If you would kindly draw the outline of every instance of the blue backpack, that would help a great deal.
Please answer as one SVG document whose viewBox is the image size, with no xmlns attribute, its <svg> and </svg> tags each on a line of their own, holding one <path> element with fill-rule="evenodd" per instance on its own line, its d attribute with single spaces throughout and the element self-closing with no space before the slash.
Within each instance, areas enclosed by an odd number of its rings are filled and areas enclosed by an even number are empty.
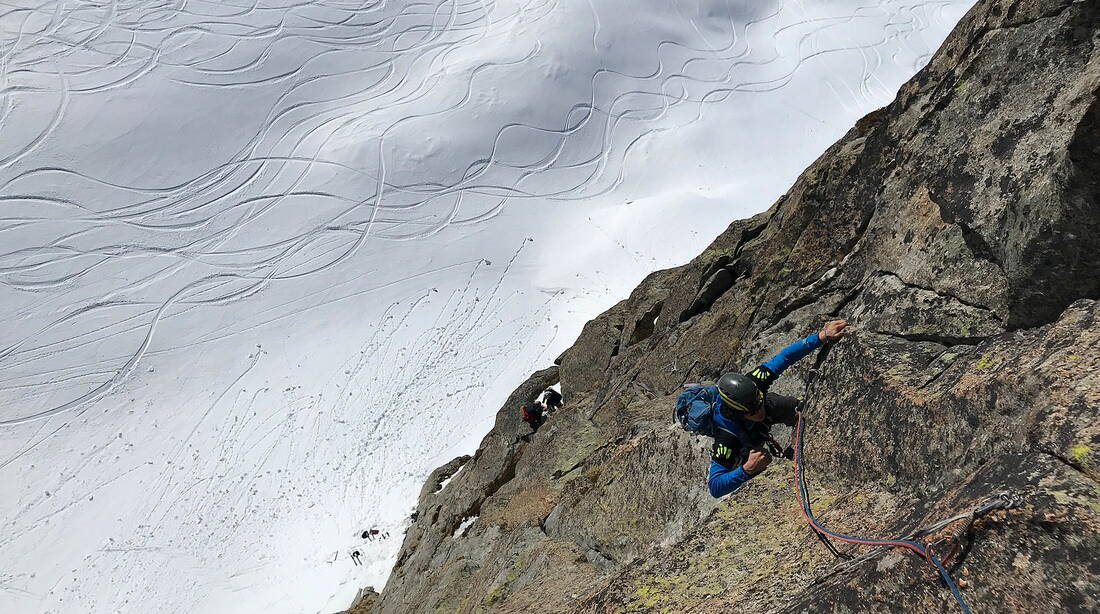
<svg viewBox="0 0 1100 614">
<path fill-rule="evenodd" d="M 674 417 L 686 431 L 710 437 L 714 437 L 720 427 L 715 422 L 714 413 L 718 406 L 719 399 L 716 385 L 686 385 L 684 390 L 677 396 L 675 404 Z"/>
<path fill-rule="evenodd" d="M 742 451 L 755 447 L 753 433 L 746 431 L 744 427 L 736 421 L 725 420 L 719 410 L 721 401 L 718 394 L 718 389 L 716 385 L 690 384 L 676 397 L 674 417 L 686 431 L 709 437 L 716 437 L 720 430 L 733 435 L 740 443 Z"/>
</svg>

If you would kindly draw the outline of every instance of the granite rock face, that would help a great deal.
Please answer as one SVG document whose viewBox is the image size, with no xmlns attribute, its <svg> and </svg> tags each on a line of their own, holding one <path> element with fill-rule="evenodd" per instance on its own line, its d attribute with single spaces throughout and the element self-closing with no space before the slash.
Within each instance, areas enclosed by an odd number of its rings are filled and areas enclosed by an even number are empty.
<svg viewBox="0 0 1100 614">
<path fill-rule="evenodd" d="M 812 536 L 800 514 L 789 462 L 780 460 L 725 501 L 710 499 L 705 486 L 709 441 L 683 432 L 671 420 L 672 401 L 682 385 L 750 367 L 835 316 L 850 320 L 854 333 L 789 370 L 772 390 L 806 397 L 806 465 L 817 515 L 828 527 L 854 534 L 888 538 L 968 510 L 1004 490 L 1023 498 L 1017 509 L 994 512 L 976 523 L 955 572 L 973 612 L 1100 611 L 1100 320 L 1100 82 L 1100 1 L 982 0 L 971 10 L 925 69 L 903 87 L 894 103 L 866 117 L 815 162 L 767 213 L 732 224 L 709 248 L 684 267 L 653 273 L 626 299 L 588 324 L 557 366 L 535 374 L 511 396 L 475 456 L 453 462 L 431 476 L 389 582 L 369 611 L 388 614 L 428 612 L 956 612 L 958 606 L 924 561 L 905 552 L 885 551 L 849 562 L 836 559 Z M 526 443 L 517 408 L 560 379 L 567 403 Z"/>
</svg>

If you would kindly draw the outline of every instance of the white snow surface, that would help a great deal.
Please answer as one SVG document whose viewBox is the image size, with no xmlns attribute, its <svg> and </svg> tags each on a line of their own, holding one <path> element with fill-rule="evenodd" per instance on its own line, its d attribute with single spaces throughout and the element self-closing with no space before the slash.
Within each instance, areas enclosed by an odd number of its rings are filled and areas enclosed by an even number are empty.
<svg viewBox="0 0 1100 614">
<path fill-rule="evenodd" d="M 766 209 L 808 164 L 863 114 L 890 101 L 901 84 L 923 65 L 973 0 L 367 0 L 6 0 L 0 8 L 0 351 L 0 612 L 165 613 L 330 612 L 348 606 L 360 587 L 384 583 L 422 481 L 434 467 L 474 449 L 510 390 L 572 343 L 584 322 L 624 297 L 647 273 L 688 261 L 732 221 Z M 365 544 L 363 568 L 343 554 L 372 526 L 388 529 L 392 538 Z"/>
<path fill-rule="evenodd" d="M 456 529 L 453 534 L 452 538 L 457 538 L 463 536 L 468 528 L 473 525 L 473 523 L 477 521 L 480 516 L 473 516 L 464 518 L 460 524 Z"/>
</svg>

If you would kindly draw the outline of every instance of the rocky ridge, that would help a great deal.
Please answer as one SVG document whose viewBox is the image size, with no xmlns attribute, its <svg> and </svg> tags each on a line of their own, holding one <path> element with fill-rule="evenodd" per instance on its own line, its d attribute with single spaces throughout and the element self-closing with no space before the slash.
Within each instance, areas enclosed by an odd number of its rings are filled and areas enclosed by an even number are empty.
<svg viewBox="0 0 1100 614">
<path fill-rule="evenodd" d="M 428 478 L 388 585 L 356 611 L 392 614 L 422 612 L 572 613 L 958 611 L 956 603 L 923 560 L 889 550 L 848 562 L 838 561 L 812 536 L 799 512 L 790 463 L 779 461 L 731 497 L 715 502 L 704 488 L 710 442 L 683 432 L 671 422 L 672 401 L 683 384 L 750 367 L 832 317 L 846 317 L 855 330 L 846 340 L 795 365 L 772 389 L 807 397 L 807 465 L 817 516 L 830 527 L 852 534 L 890 537 L 973 508 L 995 493 L 1009 491 L 1024 498 L 1021 507 L 991 514 L 976 524 L 956 573 L 973 612 L 1100 611 L 1100 285 L 1100 2 L 1064 0 L 982 0 L 967 14 L 927 67 L 902 88 L 893 104 L 867 116 L 815 162 L 768 212 L 733 224 L 690 264 L 650 275 L 628 298 L 591 322 L 555 366 L 534 374 L 510 396 L 475 455 L 453 461 Z M 526 444 L 517 408 L 560 379 L 567 404 Z"/>
</svg>

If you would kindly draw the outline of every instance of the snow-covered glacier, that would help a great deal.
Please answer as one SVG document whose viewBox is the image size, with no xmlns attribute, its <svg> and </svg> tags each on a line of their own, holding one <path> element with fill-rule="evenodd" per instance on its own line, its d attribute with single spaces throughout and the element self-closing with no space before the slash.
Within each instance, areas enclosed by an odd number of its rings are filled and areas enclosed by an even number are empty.
<svg viewBox="0 0 1100 614">
<path fill-rule="evenodd" d="M 973 0 L 6 0 L 0 7 L 0 553 L 0 612 L 328 612 L 348 606 L 359 587 L 384 582 L 421 481 L 432 468 L 475 447 L 507 393 L 533 369 L 546 365 L 575 338 L 583 322 L 617 301 L 648 272 L 690 259 L 731 221 L 766 209 L 811 161 L 863 114 L 891 100 L 901 83 L 922 67 Z M 358 533 L 374 526 L 392 535 L 363 544 Z M 352 548 L 364 551 L 363 567 L 348 560 Z"/>
</svg>

